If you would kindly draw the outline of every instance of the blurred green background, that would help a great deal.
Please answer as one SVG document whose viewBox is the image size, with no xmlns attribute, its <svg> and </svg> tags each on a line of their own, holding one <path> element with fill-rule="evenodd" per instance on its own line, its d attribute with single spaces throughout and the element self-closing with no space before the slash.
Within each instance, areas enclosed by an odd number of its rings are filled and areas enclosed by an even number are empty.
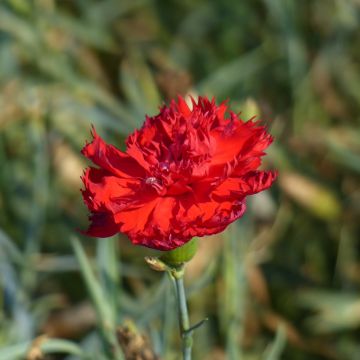
<svg viewBox="0 0 360 360">
<path fill-rule="evenodd" d="M 280 176 L 272 189 L 249 199 L 247 214 L 221 235 L 201 239 L 199 252 L 188 266 L 186 280 L 193 324 L 207 316 L 209 321 L 195 332 L 194 358 L 214 360 L 337 359 L 360 359 L 360 181 L 360 0 L 180 0 L 1 0 L 0 5 L 0 248 L 0 359 L 38 359 L 42 352 L 46 359 L 154 359 L 153 350 L 163 359 L 178 359 L 179 340 L 172 290 L 165 276 L 150 269 L 144 262 L 145 249 L 131 246 L 126 238 L 99 240 L 82 237 L 75 230 L 87 227 L 87 212 L 80 195 L 80 176 L 86 164 L 79 151 L 90 136 L 90 123 L 108 141 L 123 148 L 125 136 L 144 121 L 144 114 L 154 115 L 160 105 L 179 94 L 216 96 L 218 102 L 228 98 L 233 109 L 242 113 L 245 119 L 257 114 L 275 137 L 264 166 L 279 169 Z M 144 353 L 137 358 L 130 351 Z"/>
</svg>

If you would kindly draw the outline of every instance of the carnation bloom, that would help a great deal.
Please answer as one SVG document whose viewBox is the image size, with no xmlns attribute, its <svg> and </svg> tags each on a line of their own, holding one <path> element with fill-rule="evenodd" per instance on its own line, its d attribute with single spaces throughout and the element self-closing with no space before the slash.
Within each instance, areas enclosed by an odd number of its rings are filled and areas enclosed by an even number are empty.
<svg viewBox="0 0 360 360">
<path fill-rule="evenodd" d="M 270 187 L 276 177 L 276 171 L 258 171 L 264 151 L 272 143 L 272 138 L 263 126 L 251 120 L 244 122 L 234 112 L 228 111 L 226 102 L 217 106 L 214 100 L 210 101 L 205 97 L 199 97 L 197 102 L 193 100 L 191 109 L 186 103 L 180 96 L 177 102 L 172 101 L 169 106 L 163 106 L 155 117 L 147 117 L 144 124 L 140 130 L 135 130 L 127 139 L 125 153 L 104 142 L 93 128 L 93 140 L 83 148 L 82 153 L 98 167 L 88 167 L 82 178 L 84 185 L 82 192 L 84 200 L 91 213 L 90 218 L 91 223 L 86 235 L 97 237 L 108 237 L 120 232 L 126 234 L 133 243 L 160 250 L 170 250 L 183 245 L 193 237 L 214 234 L 222 231 L 231 223 L 243 215 L 246 207 L 245 202 L 246 196 L 254 194 Z"/>
</svg>

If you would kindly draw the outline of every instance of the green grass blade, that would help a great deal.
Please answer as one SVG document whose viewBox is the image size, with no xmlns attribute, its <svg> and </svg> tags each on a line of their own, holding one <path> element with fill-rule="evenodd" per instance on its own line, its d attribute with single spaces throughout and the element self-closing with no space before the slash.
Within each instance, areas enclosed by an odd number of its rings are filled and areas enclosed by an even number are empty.
<svg viewBox="0 0 360 360">
<path fill-rule="evenodd" d="M 286 345 L 286 333 L 285 329 L 283 325 L 279 325 L 277 329 L 275 338 L 269 349 L 266 352 L 266 353 L 264 357 L 265 360 L 280 360 Z"/>
<path fill-rule="evenodd" d="M 114 323 L 110 309 L 104 292 L 100 285 L 99 281 L 97 280 L 93 271 L 89 260 L 86 255 L 84 250 L 80 242 L 76 239 L 72 239 L 72 243 L 75 253 L 77 260 L 78 260 L 83 277 L 99 317 L 103 321 L 102 326 L 110 328 L 114 328 Z"/>
<path fill-rule="evenodd" d="M 114 359 L 119 360 L 124 359 L 121 349 L 117 341 L 115 332 L 116 328 L 116 323 L 112 313 L 110 304 L 108 302 L 106 293 L 101 286 L 92 269 L 91 265 L 79 240 L 72 238 L 72 245 L 80 266 L 83 277 L 98 315 L 102 332 L 105 340 L 110 346 L 111 351 L 114 356 Z"/>
<path fill-rule="evenodd" d="M 114 237 L 114 238 L 103 239 L 99 239 L 97 243 L 97 262 L 100 274 L 100 279 L 102 286 L 106 291 L 108 295 L 108 300 L 111 310 L 113 319 L 115 319 L 117 314 L 118 308 L 118 304 L 120 284 L 120 278 L 119 265 L 117 255 L 117 243 L 118 239 Z"/>
</svg>

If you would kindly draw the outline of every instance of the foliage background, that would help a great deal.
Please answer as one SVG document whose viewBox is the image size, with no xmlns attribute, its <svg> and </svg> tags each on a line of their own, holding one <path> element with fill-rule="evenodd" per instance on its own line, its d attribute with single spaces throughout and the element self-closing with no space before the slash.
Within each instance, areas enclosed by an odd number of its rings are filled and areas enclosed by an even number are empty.
<svg viewBox="0 0 360 360">
<path fill-rule="evenodd" d="M 172 292 L 165 277 L 144 265 L 145 250 L 132 247 L 125 238 L 98 241 L 93 239 L 70 240 L 79 236 L 74 229 L 87 227 L 87 214 L 79 193 L 81 173 L 86 164 L 79 152 L 88 137 L 91 123 L 105 139 L 121 147 L 127 134 L 142 123 L 145 114 L 155 114 L 160 104 L 179 94 L 191 93 L 217 97 L 218 101 L 229 98 L 232 107 L 246 118 L 257 113 L 277 139 L 269 152 L 266 166 L 280 169 L 279 179 L 273 189 L 250 199 L 247 215 L 219 236 L 202 239 L 198 254 L 188 267 L 187 282 L 193 323 L 207 316 L 209 321 L 195 333 L 195 359 L 357 359 L 360 352 L 360 264 L 359 260 L 360 170 L 360 71 L 360 2 L 356 0 L 247 0 L 181 0 L 1 0 L 0 5 L 0 242 L 0 359 L 35 359 L 36 351 L 50 352 L 49 359 L 77 358 L 106 359 L 123 357 L 114 336 L 115 327 L 129 323 L 134 336 L 140 332 L 146 335 L 156 352 L 164 359 L 177 359 L 178 339 Z M 57 340 L 37 338 L 41 333 Z"/>
</svg>

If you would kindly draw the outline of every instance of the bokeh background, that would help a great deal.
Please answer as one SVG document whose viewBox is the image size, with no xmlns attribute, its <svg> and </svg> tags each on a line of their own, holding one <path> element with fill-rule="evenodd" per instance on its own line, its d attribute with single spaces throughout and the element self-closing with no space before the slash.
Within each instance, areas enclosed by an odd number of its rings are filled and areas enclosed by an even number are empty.
<svg viewBox="0 0 360 360">
<path fill-rule="evenodd" d="M 179 342 L 173 293 L 165 275 L 151 270 L 144 262 L 145 250 L 131 246 L 125 237 L 100 240 L 83 237 L 76 231 L 87 227 L 87 212 L 80 195 L 80 176 L 86 163 L 79 153 L 93 124 L 106 140 L 123 148 L 126 135 L 143 122 L 144 114 L 155 114 L 160 105 L 179 94 L 215 96 L 218 102 L 229 98 L 231 107 L 246 119 L 257 114 L 275 137 L 264 166 L 279 169 L 280 176 L 273 188 L 250 199 L 246 215 L 221 235 L 201 239 L 199 252 L 188 267 L 186 280 L 193 324 L 208 316 L 208 320 L 195 334 L 194 358 L 248 360 L 359 359 L 360 349 L 360 216 L 360 64 L 360 0 L 169 0 L 1 0 L 0 8 L 0 359 L 38 359 L 43 354 L 46 359 L 155 359 L 153 350 L 163 359 L 178 359 Z"/>
</svg>

